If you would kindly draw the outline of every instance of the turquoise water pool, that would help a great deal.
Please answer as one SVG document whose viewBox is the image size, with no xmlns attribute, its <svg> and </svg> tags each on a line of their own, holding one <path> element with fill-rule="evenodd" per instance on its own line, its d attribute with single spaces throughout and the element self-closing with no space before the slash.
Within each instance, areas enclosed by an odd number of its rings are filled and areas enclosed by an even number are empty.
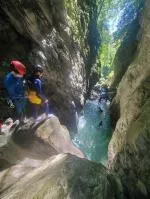
<svg viewBox="0 0 150 199">
<path fill-rule="evenodd" d="M 100 104 L 98 104 L 98 100 L 92 101 L 88 100 L 84 107 L 83 111 L 79 117 L 78 128 L 78 134 L 74 137 L 73 141 L 76 146 L 81 149 L 89 160 L 100 162 L 106 166 L 107 164 L 107 156 L 108 144 L 110 140 L 112 132 L 111 125 L 110 125 L 109 104 L 105 102 L 103 102 Z M 100 106 L 103 111 L 102 113 L 100 110 Z"/>
</svg>

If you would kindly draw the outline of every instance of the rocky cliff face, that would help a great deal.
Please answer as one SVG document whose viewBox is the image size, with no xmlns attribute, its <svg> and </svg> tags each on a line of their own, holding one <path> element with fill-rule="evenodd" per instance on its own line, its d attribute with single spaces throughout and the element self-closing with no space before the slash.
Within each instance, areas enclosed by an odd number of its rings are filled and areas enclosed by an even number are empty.
<svg viewBox="0 0 150 199">
<path fill-rule="evenodd" d="M 86 92 L 86 79 L 90 78 L 90 71 L 95 62 L 96 58 L 96 53 L 94 54 L 95 45 L 98 50 L 99 42 L 99 34 L 95 35 L 97 15 L 96 14 L 96 4 L 85 1 L 83 3 L 68 1 L 70 0 L 56 1 L 53 0 L 35 1 L 18 0 L 14 1 L 2 1 L 0 3 L 0 42 L 2 45 L 3 51 L 0 56 L 1 66 L 2 69 L 0 74 L 1 79 L 8 70 L 9 64 L 11 59 L 18 59 L 27 65 L 29 74 L 31 71 L 33 66 L 38 64 L 44 67 L 45 71 L 45 76 L 44 74 L 45 82 L 46 92 L 55 108 L 56 113 L 62 121 L 70 127 L 72 127 L 72 118 L 71 101 L 73 100 L 79 109 L 80 109 L 84 102 L 84 96 Z M 88 76 L 86 77 L 85 62 L 90 62 L 88 68 Z M 89 59 L 88 59 L 90 52 L 93 52 Z M 93 45 L 93 39 L 95 43 Z"/>
<path fill-rule="evenodd" d="M 149 159 L 150 155 L 150 147 L 149 143 L 150 129 L 149 131 L 150 123 L 149 117 L 150 111 L 150 81 L 149 83 L 150 75 L 150 47 L 149 49 L 150 37 L 149 33 L 150 31 L 150 16 L 149 12 L 150 8 L 150 2 L 146 1 L 144 12 L 141 22 L 141 37 L 137 53 L 133 61 L 130 65 L 127 71 L 123 77 L 118 87 L 117 94 L 115 98 L 114 102 L 117 106 L 120 113 L 120 117 L 116 125 L 115 131 L 109 145 L 109 157 L 110 165 L 119 174 L 121 178 L 125 188 L 128 194 L 125 196 L 128 198 L 150 198 L 150 180 L 149 176 L 150 170 L 150 163 Z"/>
<path fill-rule="evenodd" d="M 74 1 L 70 0 L 66 0 L 67 9 L 71 28 L 73 31 L 73 36 L 82 50 L 82 54 L 84 58 L 85 65 L 86 83 L 86 89 L 85 98 L 88 98 L 94 85 L 98 82 L 99 79 L 98 68 L 100 68 L 100 60 L 98 59 L 100 43 L 100 36 L 98 28 L 98 18 L 99 12 L 98 10 L 103 6 L 103 2 L 95 0 L 93 1 L 89 0 L 81 1 L 80 0 Z"/>
<path fill-rule="evenodd" d="M 23 1 L 1 1 L 0 16 L 1 27 L 0 31 L 3 48 L 3 52 L 0 57 L 3 73 L 7 72 L 9 61 L 12 59 L 18 59 L 24 62 L 28 68 L 29 74 L 33 66 L 38 64 L 44 67 L 45 72 L 46 92 L 55 108 L 57 114 L 66 125 L 71 124 L 72 120 L 71 101 L 74 100 L 77 105 L 83 104 L 84 98 L 83 96 L 85 91 L 84 68 L 84 63 L 78 47 L 75 43 L 71 36 L 71 31 L 67 19 L 64 2 L 62 1 L 27 1 L 21 0 Z M 54 96 L 51 96 L 52 92 Z"/>
<path fill-rule="evenodd" d="M 114 79 L 112 85 L 113 88 L 115 88 L 117 87 L 126 71 L 127 71 L 128 67 L 133 60 L 136 53 L 138 41 L 138 37 L 137 35 L 139 31 L 140 26 L 139 24 L 140 16 L 139 16 L 130 24 L 129 24 L 127 29 L 126 34 L 116 54 L 113 62 L 114 74 Z"/>
</svg>

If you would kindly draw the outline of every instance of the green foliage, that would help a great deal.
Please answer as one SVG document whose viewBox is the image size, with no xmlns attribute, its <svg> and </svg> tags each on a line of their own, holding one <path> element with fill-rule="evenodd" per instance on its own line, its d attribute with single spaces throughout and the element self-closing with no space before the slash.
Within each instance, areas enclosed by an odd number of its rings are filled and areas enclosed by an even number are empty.
<svg viewBox="0 0 150 199">
<path fill-rule="evenodd" d="M 71 34 L 73 38 L 78 44 L 81 48 L 87 61 L 86 68 L 87 76 L 87 80 L 90 76 L 92 67 L 99 73 L 101 73 L 102 78 L 109 80 L 108 78 L 112 79 L 113 71 L 112 65 L 115 55 L 123 40 L 128 30 L 128 27 L 132 22 L 139 14 L 143 6 L 144 0 L 87 0 L 83 1 L 79 0 L 65 0 L 65 4 L 67 12 L 69 27 L 71 27 Z M 101 45 L 101 48 L 98 47 Z"/>
<path fill-rule="evenodd" d="M 111 86 L 111 82 L 113 81 L 114 73 L 111 69 L 111 73 L 110 71 L 108 75 L 106 76 L 108 77 L 101 77 L 99 81 L 100 84 L 103 85 L 107 85 L 108 87 Z"/>
<path fill-rule="evenodd" d="M 117 49 L 119 44 L 115 43 L 111 42 L 113 43 L 109 43 L 110 42 L 106 43 L 102 43 L 101 48 L 101 56 L 100 56 L 102 68 L 101 69 L 101 73 L 102 77 L 107 78 L 107 77 L 112 70 L 112 65 L 114 58 Z"/>
<path fill-rule="evenodd" d="M 101 62 L 101 74 L 102 78 L 107 79 L 108 79 L 110 73 L 111 75 L 113 70 L 112 66 L 115 55 L 118 49 L 122 42 L 124 37 L 128 31 L 128 27 L 132 22 L 136 18 L 137 18 L 139 14 L 142 9 L 144 0 L 103 0 L 103 4 L 100 4 L 103 6 L 99 6 L 99 14 L 98 25 L 101 37 L 102 42 L 101 43 L 101 48 L 100 52 L 101 52 L 100 58 Z"/>
<path fill-rule="evenodd" d="M 67 13 L 67 15 L 69 26 L 71 29 L 71 35 L 76 42 L 78 43 L 81 48 L 85 50 L 85 55 L 87 52 L 87 48 L 85 46 L 85 40 L 88 29 L 89 18 L 89 14 L 87 5 L 85 4 L 80 5 L 78 0 L 72 1 L 74 0 L 65 0 L 65 5 Z"/>
<path fill-rule="evenodd" d="M 99 8 L 100 13 L 99 14 L 98 24 L 100 32 L 102 42 L 101 43 L 100 55 L 101 65 L 101 77 L 103 82 L 107 80 L 109 75 L 112 71 L 112 65 L 115 54 L 120 43 L 119 41 L 115 42 L 114 42 L 110 28 L 110 24 L 109 20 L 114 18 L 114 16 L 112 12 L 112 9 L 114 5 L 114 1 L 110 0 L 104 0 L 103 3 L 102 7 Z"/>
<path fill-rule="evenodd" d="M 82 1 L 78 0 L 72 1 L 74 0 L 65 0 L 65 8 L 66 6 L 68 20 L 69 26 L 71 29 L 71 33 L 74 40 L 74 41 L 78 42 L 79 46 L 80 46 L 84 53 L 85 57 L 88 57 L 90 51 L 94 51 L 95 48 L 99 49 L 99 43 L 100 45 L 99 37 L 99 33 L 97 30 L 97 17 L 98 19 L 97 5 L 96 3 L 100 1 L 98 0 L 86 0 Z M 96 56 L 97 52 L 96 51 L 94 56 Z"/>
</svg>

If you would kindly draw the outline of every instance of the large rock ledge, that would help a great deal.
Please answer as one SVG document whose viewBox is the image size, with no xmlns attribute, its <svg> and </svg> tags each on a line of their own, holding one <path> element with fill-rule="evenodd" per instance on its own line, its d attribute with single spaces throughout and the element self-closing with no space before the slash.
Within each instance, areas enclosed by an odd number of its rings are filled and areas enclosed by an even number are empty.
<svg viewBox="0 0 150 199">
<path fill-rule="evenodd" d="M 64 199 L 68 198 L 79 199 L 94 199 L 98 198 L 103 199 L 122 199 L 122 190 L 120 185 L 118 181 L 114 176 L 109 174 L 107 170 L 101 165 L 97 163 L 91 162 L 85 159 L 81 159 L 77 157 L 70 155 L 65 154 L 61 154 L 52 157 L 46 160 L 37 168 L 29 172 L 25 175 L 19 180 L 11 184 L 12 180 L 16 177 L 18 173 L 15 170 L 17 166 L 15 166 L 2 172 L 0 178 L 1 188 L 1 192 L 0 199 L 31 199 L 35 198 L 42 199 L 50 198 L 57 199 Z M 27 168 L 25 167 L 23 168 L 21 164 L 17 171 L 24 170 Z"/>
<path fill-rule="evenodd" d="M 22 126 L 18 126 L 11 131 L 11 128 L 9 134 L 1 136 L 0 150 L 1 156 L 0 158 L 8 162 L 8 163 L 13 165 L 26 158 L 42 160 L 46 159 L 53 155 L 55 155 L 59 153 L 71 153 L 78 156 L 83 158 L 84 156 L 82 152 L 74 146 L 72 142 L 68 131 L 67 128 L 61 125 L 57 117 L 53 117 L 36 125 L 33 123 L 29 121 L 29 122 Z M 2 162 L 1 160 L 0 167 L 2 170 Z"/>
<path fill-rule="evenodd" d="M 122 199 L 123 193 L 122 185 L 116 175 L 110 174 L 109 172 L 103 165 L 89 161 L 85 159 L 83 153 L 72 144 L 68 131 L 65 127 L 61 125 L 57 117 L 53 117 L 36 125 L 30 121 L 26 124 L 22 126 L 21 125 L 10 129 L 10 134 L 0 136 L 0 155 L 1 153 L 0 162 L 0 199 L 35 199 L 33 198 L 44 199 L 50 198 L 57 199 L 64 199 L 68 198 L 81 199 L 94 199 L 98 198 L 105 199 Z"/>
</svg>

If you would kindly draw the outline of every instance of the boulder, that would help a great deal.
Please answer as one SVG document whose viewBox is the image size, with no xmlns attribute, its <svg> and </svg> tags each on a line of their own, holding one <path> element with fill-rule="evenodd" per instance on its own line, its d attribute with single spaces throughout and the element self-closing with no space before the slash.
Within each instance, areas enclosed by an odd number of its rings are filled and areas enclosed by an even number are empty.
<svg viewBox="0 0 150 199">
<path fill-rule="evenodd" d="M 121 185 L 116 177 L 109 173 L 107 169 L 102 165 L 97 163 L 91 162 L 85 159 L 81 159 L 75 156 L 67 154 L 59 154 L 48 159 L 42 162 L 38 167 L 30 171 L 28 166 L 28 173 L 25 175 L 22 174 L 22 178 L 12 184 L 11 183 L 16 176 L 17 178 L 17 172 L 20 173 L 24 166 L 24 169 L 27 169 L 25 165 L 16 166 L 13 167 L 8 170 L 4 171 L 0 176 L 1 191 L 0 196 L 1 199 L 35 199 L 33 198 L 44 199 L 50 198 L 57 199 L 64 199 L 68 198 L 81 199 L 94 199 L 98 198 L 103 199 L 122 199 L 123 194 Z"/>
<path fill-rule="evenodd" d="M 1 156 L 0 169 L 3 169 L 3 160 L 8 162 L 8 163 L 12 165 L 16 164 L 20 161 L 24 160 L 26 158 L 40 160 L 44 160 L 50 157 L 59 153 L 71 153 L 78 156 L 83 158 L 84 157 L 83 153 L 76 147 L 75 147 L 71 141 L 68 129 L 61 125 L 57 117 L 52 117 L 42 122 L 36 124 L 29 120 L 26 124 L 22 125 L 15 126 L 15 128 L 11 127 L 11 133 L 9 133 L 5 135 L 1 135 L 0 140 L 1 140 L 0 151 Z"/>
</svg>

